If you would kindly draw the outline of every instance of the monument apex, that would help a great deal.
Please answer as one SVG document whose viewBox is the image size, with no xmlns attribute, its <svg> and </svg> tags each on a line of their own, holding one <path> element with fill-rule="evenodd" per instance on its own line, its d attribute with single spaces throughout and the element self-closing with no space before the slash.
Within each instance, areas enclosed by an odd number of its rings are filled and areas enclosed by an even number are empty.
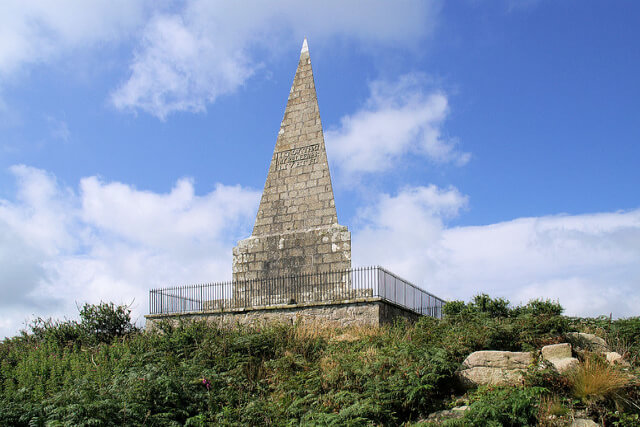
<svg viewBox="0 0 640 427">
<path fill-rule="evenodd" d="M 298 65 L 278 134 L 268 174 L 253 231 L 254 237 L 292 231 L 301 231 L 325 225 L 337 224 L 337 217 L 318 104 L 312 68 L 306 38 L 302 48 Z"/>
</svg>

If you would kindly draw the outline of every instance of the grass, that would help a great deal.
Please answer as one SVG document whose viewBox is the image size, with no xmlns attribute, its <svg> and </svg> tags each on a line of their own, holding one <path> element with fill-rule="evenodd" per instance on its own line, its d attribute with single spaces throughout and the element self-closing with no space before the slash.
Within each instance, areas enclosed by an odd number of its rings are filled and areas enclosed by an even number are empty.
<svg viewBox="0 0 640 427">
<path fill-rule="evenodd" d="M 627 373 L 611 365 L 600 357 L 593 356 L 587 358 L 578 366 L 567 375 L 569 380 L 572 394 L 586 404 L 592 404 L 610 397 L 629 386 L 634 382 L 633 378 Z"/>
<path fill-rule="evenodd" d="M 444 319 L 422 318 L 414 324 L 404 322 L 382 327 L 365 326 L 339 327 L 320 322 L 260 325 L 231 328 L 199 322 L 159 325 L 155 331 L 143 333 L 130 327 L 127 312 L 110 304 L 84 310 L 81 322 L 39 321 L 28 332 L 0 343 L 0 425 L 22 426 L 37 425 L 278 425 L 420 425 L 430 413 L 450 406 L 463 392 L 456 388 L 455 372 L 469 353 L 480 350 L 526 351 L 557 340 L 567 331 L 583 329 L 570 325 L 570 319 L 560 315 L 561 307 L 545 301 L 511 309 L 506 301 L 481 297 L 468 304 L 456 303 Z M 529 381 L 522 387 L 479 389 L 460 397 L 472 406 L 459 425 L 533 425 L 551 415 L 562 418 L 563 408 L 586 407 L 573 393 L 599 407 L 599 419 L 611 425 L 638 425 L 640 388 L 619 370 L 599 363 L 603 360 L 587 362 L 568 379 L 551 370 L 532 366 Z M 574 319 L 575 324 L 601 327 L 608 340 L 613 332 L 629 343 L 631 353 L 639 347 L 640 318 L 620 321 Z M 630 373 L 639 368 L 631 358 Z M 624 408 L 613 397 L 628 402 Z"/>
</svg>

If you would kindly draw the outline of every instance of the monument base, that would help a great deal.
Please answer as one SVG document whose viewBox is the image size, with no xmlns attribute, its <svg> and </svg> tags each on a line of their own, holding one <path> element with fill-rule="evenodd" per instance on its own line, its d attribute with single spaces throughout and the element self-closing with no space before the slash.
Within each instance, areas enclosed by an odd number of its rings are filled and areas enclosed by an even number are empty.
<svg viewBox="0 0 640 427">
<path fill-rule="evenodd" d="M 412 321 L 417 320 L 421 315 L 388 301 L 384 301 L 379 298 L 369 298 L 338 303 L 324 303 L 299 305 L 293 304 L 289 305 L 257 307 L 225 311 L 215 310 L 207 312 L 175 314 L 159 314 L 146 316 L 145 330 L 153 330 L 159 321 L 169 321 L 176 324 L 182 321 L 194 321 L 203 320 L 220 326 L 257 325 L 268 323 L 318 323 L 328 327 L 367 326 L 378 326 L 391 323 L 398 318 L 402 318 Z"/>
<path fill-rule="evenodd" d="M 239 241 L 237 246 L 233 248 L 233 282 L 241 281 L 307 274 L 323 273 L 346 270 L 351 267 L 351 236 L 346 226 L 334 224 L 302 231 L 294 231 L 262 236 L 252 236 L 246 239 Z"/>
</svg>

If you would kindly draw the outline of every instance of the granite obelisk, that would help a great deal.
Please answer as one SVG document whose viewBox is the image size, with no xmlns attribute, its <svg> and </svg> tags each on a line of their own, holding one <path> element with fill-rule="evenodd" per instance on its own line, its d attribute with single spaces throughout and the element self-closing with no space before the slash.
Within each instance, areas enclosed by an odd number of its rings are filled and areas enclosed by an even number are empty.
<svg viewBox="0 0 640 427">
<path fill-rule="evenodd" d="M 338 224 L 330 174 L 308 47 L 305 39 L 274 150 L 252 235 L 248 238 L 240 241 L 233 251 L 233 282 L 334 271 L 343 271 L 351 267 L 351 243 L 348 228 Z M 242 292 L 242 287 L 238 286 L 235 293 Z"/>
</svg>

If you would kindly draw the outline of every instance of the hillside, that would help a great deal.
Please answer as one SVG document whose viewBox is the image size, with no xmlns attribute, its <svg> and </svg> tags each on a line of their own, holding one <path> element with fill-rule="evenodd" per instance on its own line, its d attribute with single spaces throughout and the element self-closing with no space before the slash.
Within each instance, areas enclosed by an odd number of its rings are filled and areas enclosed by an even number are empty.
<svg viewBox="0 0 640 427">
<path fill-rule="evenodd" d="M 80 312 L 81 322 L 36 320 L 25 333 L 0 343 L 0 425 L 24 426 L 93 425 L 427 425 L 429 413 L 461 405 L 470 406 L 461 419 L 445 421 L 446 425 L 569 425 L 575 414 L 582 414 L 607 425 L 638 425 L 640 409 L 640 317 L 618 320 L 569 318 L 561 315 L 561 307 L 549 301 L 533 301 L 522 307 L 510 307 L 507 301 L 482 296 L 469 303 L 448 302 L 444 321 L 425 317 L 415 324 L 399 323 L 389 327 L 333 329 L 309 324 L 281 325 L 234 329 L 223 329 L 196 323 L 162 327 L 154 333 L 141 332 L 131 325 L 128 309 L 110 304 L 85 305 Z M 581 352 L 582 366 L 588 361 L 599 370 L 561 375 L 548 366 L 532 364 L 519 387 L 483 387 L 466 393 L 458 388 L 455 372 L 470 352 L 486 349 L 536 352 L 542 345 L 560 342 L 567 331 L 584 331 L 599 334 L 632 365 L 627 368 L 610 367 L 596 354 Z"/>
</svg>

